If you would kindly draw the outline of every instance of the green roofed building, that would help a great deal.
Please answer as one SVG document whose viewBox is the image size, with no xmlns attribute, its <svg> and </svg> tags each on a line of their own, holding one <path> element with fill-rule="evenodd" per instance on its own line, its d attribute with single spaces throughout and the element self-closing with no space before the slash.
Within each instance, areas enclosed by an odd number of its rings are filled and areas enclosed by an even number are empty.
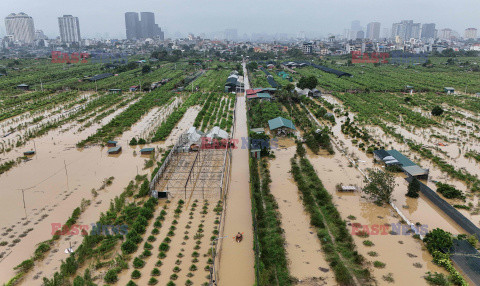
<svg viewBox="0 0 480 286">
<path fill-rule="evenodd" d="M 278 117 L 268 121 L 269 127 L 271 131 L 276 131 L 278 136 L 279 135 L 290 133 L 296 129 L 292 121 L 284 118 L 282 117 Z"/>
</svg>

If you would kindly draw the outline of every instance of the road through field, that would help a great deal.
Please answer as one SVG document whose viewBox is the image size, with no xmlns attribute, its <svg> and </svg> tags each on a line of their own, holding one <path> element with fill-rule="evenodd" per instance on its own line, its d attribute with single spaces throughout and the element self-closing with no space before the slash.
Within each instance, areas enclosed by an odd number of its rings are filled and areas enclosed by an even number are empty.
<svg viewBox="0 0 480 286">
<path fill-rule="evenodd" d="M 223 239 L 220 255 L 218 285 L 239 286 L 254 285 L 254 268 L 253 235 L 251 209 L 251 201 L 249 185 L 249 167 L 248 162 L 249 158 L 248 149 L 239 147 L 233 150 L 232 155 L 233 160 L 231 178 L 231 182 L 226 201 L 226 209 L 224 233 L 227 237 Z M 241 137 L 248 137 L 246 113 L 246 102 L 245 95 L 237 97 L 237 102 L 235 114 L 236 117 L 234 138 L 238 139 L 242 142 Z M 236 243 L 233 238 L 237 232 L 243 232 L 243 241 L 240 243 Z M 244 63 L 245 85 L 245 89 L 249 89 L 247 74 Z"/>
</svg>

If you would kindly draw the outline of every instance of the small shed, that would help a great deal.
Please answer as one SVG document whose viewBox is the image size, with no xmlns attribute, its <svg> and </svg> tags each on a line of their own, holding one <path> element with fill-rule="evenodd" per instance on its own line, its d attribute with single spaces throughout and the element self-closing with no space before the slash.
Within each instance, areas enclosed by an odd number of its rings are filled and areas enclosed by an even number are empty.
<svg viewBox="0 0 480 286">
<path fill-rule="evenodd" d="M 112 94 L 122 94 L 122 89 L 109 89 L 109 93 Z"/>
<path fill-rule="evenodd" d="M 19 84 L 18 86 L 17 84 L 17 89 L 24 90 L 29 90 L 29 85 L 25 84 Z"/>
<path fill-rule="evenodd" d="M 117 143 L 117 141 L 109 140 L 111 141 L 107 141 L 107 146 L 110 147 L 116 147 Z"/>
<path fill-rule="evenodd" d="M 455 90 L 453 87 L 445 87 L 444 90 L 447 94 L 454 94 Z"/>
<path fill-rule="evenodd" d="M 256 158 L 257 159 L 261 158 L 261 146 L 260 142 L 254 141 L 250 146 L 250 151 L 252 158 Z"/>
<path fill-rule="evenodd" d="M 312 90 L 312 96 L 315 97 L 321 97 L 322 94 L 321 91 L 315 88 L 315 89 Z"/>
<path fill-rule="evenodd" d="M 129 88 L 130 92 L 134 92 L 138 90 L 139 88 L 139 86 L 132 86 Z"/>
<path fill-rule="evenodd" d="M 25 157 L 26 156 L 30 156 L 35 154 L 35 151 L 31 150 L 33 151 L 27 151 L 23 153 Z"/>
<path fill-rule="evenodd" d="M 108 151 L 108 154 L 119 154 L 121 152 L 122 148 L 121 146 L 117 146 L 117 147 L 110 148 Z"/>
<path fill-rule="evenodd" d="M 151 147 L 152 148 L 144 148 L 140 150 L 141 155 L 147 155 L 155 152 L 155 148 Z"/>
<path fill-rule="evenodd" d="M 263 128 L 254 128 L 250 129 L 251 131 L 257 134 L 263 134 L 265 133 L 265 129 Z"/>
</svg>

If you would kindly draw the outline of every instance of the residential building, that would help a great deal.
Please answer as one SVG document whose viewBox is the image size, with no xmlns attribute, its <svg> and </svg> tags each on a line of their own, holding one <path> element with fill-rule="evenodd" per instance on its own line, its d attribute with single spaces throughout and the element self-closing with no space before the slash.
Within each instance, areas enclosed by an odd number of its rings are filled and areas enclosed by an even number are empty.
<svg viewBox="0 0 480 286">
<path fill-rule="evenodd" d="M 366 37 L 371 40 L 378 40 L 380 37 L 380 28 L 381 24 L 378 22 L 372 22 L 368 24 L 367 27 Z"/>
<path fill-rule="evenodd" d="M 440 30 L 439 38 L 441 39 L 450 40 L 452 36 L 452 30 L 448 28 Z"/>
<path fill-rule="evenodd" d="M 58 19 L 60 34 L 61 41 L 64 43 L 81 43 L 81 40 L 79 22 L 78 17 L 74 17 L 71 15 L 64 15 L 63 17 L 59 17 Z"/>
<path fill-rule="evenodd" d="M 305 42 L 302 47 L 304 55 L 305 54 L 312 54 L 313 52 L 313 43 L 311 42 Z"/>
<path fill-rule="evenodd" d="M 433 39 L 437 36 L 436 35 L 435 23 L 427 23 L 422 25 L 421 36 L 422 39 Z"/>
<path fill-rule="evenodd" d="M 155 24 L 155 17 L 154 13 L 150 12 L 141 12 L 140 14 L 141 18 L 139 18 L 139 14 L 136 12 L 126 12 L 125 15 L 126 35 L 127 39 L 132 40 L 144 39 L 157 37 L 161 40 L 164 40 L 164 33 L 158 25 L 159 24 Z"/>
<path fill-rule="evenodd" d="M 156 35 L 155 22 L 155 17 L 154 13 L 150 12 L 142 12 L 140 13 L 141 17 L 140 23 L 142 39 L 143 38 L 152 38 Z"/>
<path fill-rule="evenodd" d="M 392 26 L 391 36 L 394 38 L 398 37 L 403 40 L 408 40 L 411 38 L 420 38 L 420 23 L 413 23 L 413 20 L 403 20 L 399 23 L 394 23 Z"/>
<path fill-rule="evenodd" d="M 238 36 L 237 29 L 226 29 L 225 32 L 225 39 L 229 41 L 234 41 L 238 39 Z"/>
<path fill-rule="evenodd" d="M 141 38 L 141 31 L 140 27 L 139 14 L 135 12 L 126 12 L 125 15 L 126 35 L 127 39 L 130 40 L 137 39 Z"/>
<path fill-rule="evenodd" d="M 475 28 L 467 28 L 466 30 L 465 28 L 464 38 L 467 39 L 476 39 L 477 37 L 477 29 Z"/>
<path fill-rule="evenodd" d="M 5 18 L 6 34 L 13 36 L 14 41 L 19 42 L 22 44 L 32 44 L 35 39 L 35 31 L 33 18 L 22 12 L 17 14 L 13 13 L 9 15 Z"/>
</svg>

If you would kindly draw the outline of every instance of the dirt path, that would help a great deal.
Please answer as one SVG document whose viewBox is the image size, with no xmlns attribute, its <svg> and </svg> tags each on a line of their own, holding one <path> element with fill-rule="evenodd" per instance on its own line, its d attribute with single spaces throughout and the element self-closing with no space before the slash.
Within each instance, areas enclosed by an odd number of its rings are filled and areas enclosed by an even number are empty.
<svg viewBox="0 0 480 286">
<path fill-rule="evenodd" d="M 233 286 L 238 285 L 242 286 L 254 284 L 254 254 L 252 249 L 253 243 L 253 238 L 251 208 L 251 200 L 249 186 L 249 170 L 248 161 L 249 159 L 248 150 L 238 146 L 238 149 L 234 149 L 232 155 L 233 161 L 231 179 L 231 184 L 226 201 L 226 214 L 223 235 L 233 236 L 238 232 L 244 232 L 244 238 L 241 244 L 235 243 L 229 239 L 222 241 L 219 256 L 219 266 L 218 285 L 224 285 Z M 237 96 L 235 131 L 234 138 L 241 140 L 241 137 L 248 137 L 246 121 L 246 103 L 245 96 Z M 249 78 L 245 77 L 245 89 L 249 89 L 248 79 Z M 244 69 L 244 74 L 247 74 Z"/>
<path fill-rule="evenodd" d="M 312 285 L 302 283 L 302 281 L 309 281 L 313 278 L 320 278 L 327 285 L 335 284 L 335 278 L 327 262 L 322 251 L 320 242 L 316 234 L 316 230 L 309 225 L 310 217 L 305 211 L 302 203 L 299 197 L 298 190 L 289 172 L 290 168 L 290 159 L 295 155 L 295 146 L 287 148 L 275 150 L 275 154 L 276 158 L 271 162 L 270 171 L 272 177 L 271 192 L 275 198 L 279 206 L 278 210 L 282 218 L 282 227 L 285 233 L 287 257 L 290 263 L 289 268 L 290 274 L 300 281 L 296 285 Z"/>
</svg>

